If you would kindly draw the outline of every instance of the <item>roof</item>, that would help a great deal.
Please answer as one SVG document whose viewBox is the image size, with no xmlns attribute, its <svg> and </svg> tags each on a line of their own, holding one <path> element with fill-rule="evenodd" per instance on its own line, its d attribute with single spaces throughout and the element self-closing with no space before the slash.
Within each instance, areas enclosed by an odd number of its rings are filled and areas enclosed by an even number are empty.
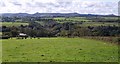
<svg viewBox="0 0 120 64">
<path fill-rule="evenodd" d="M 20 33 L 18 34 L 21 36 L 26 36 L 28 34 Z"/>
</svg>

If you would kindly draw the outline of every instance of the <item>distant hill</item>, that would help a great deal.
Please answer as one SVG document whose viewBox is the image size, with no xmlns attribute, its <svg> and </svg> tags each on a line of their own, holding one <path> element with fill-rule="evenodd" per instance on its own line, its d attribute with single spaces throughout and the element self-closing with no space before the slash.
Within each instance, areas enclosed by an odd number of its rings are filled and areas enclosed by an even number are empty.
<svg viewBox="0 0 120 64">
<path fill-rule="evenodd" d="M 2 16 L 7 17 L 15 17 L 13 16 L 22 17 L 28 16 L 33 17 L 77 17 L 75 16 L 80 17 L 85 17 L 98 16 L 104 16 L 107 17 L 105 16 L 109 17 L 113 17 L 117 16 L 112 14 L 110 15 L 100 15 L 90 14 L 86 14 L 72 13 L 37 13 L 33 14 L 23 13 L 3 13 Z"/>
</svg>

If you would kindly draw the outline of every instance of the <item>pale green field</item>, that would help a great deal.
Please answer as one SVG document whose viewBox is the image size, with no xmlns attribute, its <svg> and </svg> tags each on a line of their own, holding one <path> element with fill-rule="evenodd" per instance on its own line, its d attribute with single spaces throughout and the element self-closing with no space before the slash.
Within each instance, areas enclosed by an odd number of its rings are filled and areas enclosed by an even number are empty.
<svg viewBox="0 0 120 64">
<path fill-rule="evenodd" d="M 116 17 L 100 17 L 103 18 L 106 20 L 118 20 L 120 18 Z"/>
<path fill-rule="evenodd" d="M 85 18 L 85 17 L 70 17 L 70 18 L 65 18 L 65 17 L 58 17 L 58 18 L 54 18 L 55 20 L 60 20 L 64 22 L 81 22 L 81 21 L 85 21 L 85 22 L 92 21 Z M 59 21 L 57 21 L 58 23 Z M 60 23 L 62 23 L 60 22 Z M 63 20 L 64 20 L 64 21 Z"/>
<path fill-rule="evenodd" d="M 83 22 L 82 22 L 81 26 L 86 26 L 84 27 L 89 26 L 102 26 L 100 25 L 107 26 L 115 26 L 113 25 L 118 26 L 120 25 L 116 22 L 90 22 L 93 20 L 89 20 L 85 17 L 73 17 L 67 18 L 63 17 L 59 17 L 57 18 L 53 18 L 58 21 L 55 22 L 61 23 L 70 22 L 74 22 L 72 23 L 77 22 L 85 21 Z M 106 20 L 118 20 L 118 17 L 100 17 Z"/>
<path fill-rule="evenodd" d="M 102 26 L 100 25 L 105 26 L 115 26 L 113 25 L 118 26 L 119 26 L 119 24 L 115 22 L 109 23 L 111 22 L 85 22 L 80 25 L 82 26 Z"/>
<path fill-rule="evenodd" d="M 51 38 L 29 39 L 14 39 L 2 40 L 2 44 L 3 52 L 2 50 L 3 56 L 2 61 L 9 62 L 17 62 L 21 61 L 26 62 L 118 62 L 118 47 L 119 46 L 108 43 L 100 41 L 87 39 L 79 38 L 62 38 L 58 37 L 60 38 Z"/>
<path fill-rule="evenodd" d="M 30 25 L 28 23 L 16 22 L 0 22 L 0 26 L 15 26 L 26 25 Z"/>
</svg>

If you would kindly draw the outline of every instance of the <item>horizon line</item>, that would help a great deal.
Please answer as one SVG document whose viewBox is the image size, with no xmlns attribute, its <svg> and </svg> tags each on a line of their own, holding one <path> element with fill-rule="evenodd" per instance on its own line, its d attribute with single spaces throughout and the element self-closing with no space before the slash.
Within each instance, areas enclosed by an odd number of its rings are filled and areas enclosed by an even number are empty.
<svg viewBox="0 0 120 64">
<path fill-rule="evenodd" d="M 114 14 L 110 13 L 112 14 L 102 13 L 103 14 L 99 13 L 101 14 L 97 13 L 84 13 L 72 12 L 65 12 L 67 13 L 61 12 L 46 12 L 46 14 L 49 13 L 50 14 L 54 13 L 65 14 L 75 13 L 80 14 L 85 14 L 98 15 L 114 15 L 119 16 L 119 14 Z M 11 13 L 8 12 L 6 13 L 0 13 L 1 14 L 17 14 L 21 13 L 22 15 L 22 13 L 31 14 L 42 13 L 42 12 L 29 13 L 25 12 L 12 13 L 10 12 Z M 43 13 L 45 13 L 44 11 Z"/>
</svg>

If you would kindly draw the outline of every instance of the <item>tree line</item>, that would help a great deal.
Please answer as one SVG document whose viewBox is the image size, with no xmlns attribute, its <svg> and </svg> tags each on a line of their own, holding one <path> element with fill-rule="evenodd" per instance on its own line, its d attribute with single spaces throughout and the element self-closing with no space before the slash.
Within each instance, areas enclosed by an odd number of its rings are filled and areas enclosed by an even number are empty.
<svg viewBox="0 0 120 64">
<path fill-rule="evenodd" d="M 24 33 L 30 36 L 31 37 L 60 37 L 58 36 L 65 37 L 76 37 L 91 36 L 120 36 L 120 27 L 118 26 L 101 26 L 103 25 L 99 26 L 91 26 L 83 27 L 78 23 L 67 22 L 65 23 L 58 23 L 54 21 L 46 21 L 44 25 L 39 24 L 41 23 L 33 22 L 29 22 L 29 25 L 23 26 L 24 25 L 19 26 L 15 26 L 9 27 L 4 26 L 0 27 L 2 30 L 0 31 L 4 33 L 1 35 L 6 36 L 6 35 L 12 37 L 17 37 L 19 33 Z"/>
</svg>

